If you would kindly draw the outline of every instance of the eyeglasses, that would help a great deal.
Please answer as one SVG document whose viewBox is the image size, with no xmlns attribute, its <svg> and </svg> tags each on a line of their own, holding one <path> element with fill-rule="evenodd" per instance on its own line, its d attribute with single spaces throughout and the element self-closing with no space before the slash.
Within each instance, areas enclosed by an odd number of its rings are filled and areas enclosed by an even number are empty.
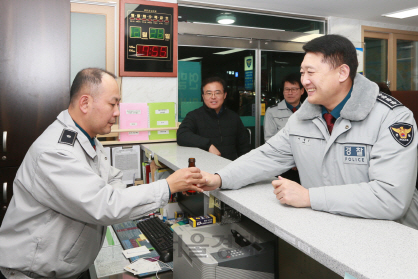
<svg viewBox="0 0 418 279">
<path fill-rule="evenodd" d="M 287 93 L 291 92 L 294 93 L 298 92 L 300 89 L 301 88 L 284 88 L 284 92 Z"/>
<path fill-rule="evenodd" d="M 207 92 L 203 94 L 205 96 L 203 97 L 209 98 L 213 96 L 218 97 L 220 97 L 224 95 L 224 93 L 219 91 L 215 92 Z"/>
</svg>

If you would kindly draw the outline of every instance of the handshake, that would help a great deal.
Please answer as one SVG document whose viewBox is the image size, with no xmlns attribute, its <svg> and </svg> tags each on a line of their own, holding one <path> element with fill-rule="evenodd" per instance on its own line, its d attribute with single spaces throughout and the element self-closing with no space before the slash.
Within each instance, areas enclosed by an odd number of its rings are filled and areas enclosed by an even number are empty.
<svg viewBox="0 0 418 279">
<path fill-rule="evenodd" d="M 221 179 L 219 175 L 207 173 L 208 172 L 202 171 L 196 167 L 191 167 L 178 170 L 172 174 L 166 179 L 169 186 L 172 194 L 177 192 L 190 191 L 195 191 L 199 192 L 215 190 L 221 186 Z"/>
</svg>

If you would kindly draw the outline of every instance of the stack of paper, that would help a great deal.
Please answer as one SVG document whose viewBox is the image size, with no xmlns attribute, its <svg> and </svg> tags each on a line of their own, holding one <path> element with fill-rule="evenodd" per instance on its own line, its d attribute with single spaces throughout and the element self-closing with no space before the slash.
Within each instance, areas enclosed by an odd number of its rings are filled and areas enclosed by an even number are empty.
<svg viewBox="0 0 418 279">
<path fill-rule="evenodd" d="M 175 102 L 163 102 L 161 103 L 148 103 L 149 111 L 149 118 L 150 128 L 168 128 L 166 127 L 174 128 L 176 127 L 175 114 Z M 149 136 L 149 140 L 175 139 L 176 139 L 176 130 L 161 130 L 159 131 L 151 131 Z"/>
<path fill-rule="evenodd" d="M 140 145 L 132 145 L 130 146 L 118 146 L 112 148 L 112 162 L 114 167 L 122 171 L 123 173 L 122 181 L 126 184 L 134 184 L 135 179 L 141 179 L 141 166 Z"/>
<path fill-rule="evenodd" d="M 148 107 L 146 103 L 120 103 L 119 129 L 141 129 L 148 128 Z M 148 131 L 133 131 L 131 132 L 123 132 L 119 133 L 119 141 L 144 141 L 148 140 Z"/>
<path fill-rule="evenodd" d="M 145 273 L 149 273 L 156 272 L 160 270 L 161 270 L 159 263 L 157 261 L 153 262 L 144 259 L 140 259 L 125 267 L 125 270 L 130 272 L 136 275 Z"/>
</svg>

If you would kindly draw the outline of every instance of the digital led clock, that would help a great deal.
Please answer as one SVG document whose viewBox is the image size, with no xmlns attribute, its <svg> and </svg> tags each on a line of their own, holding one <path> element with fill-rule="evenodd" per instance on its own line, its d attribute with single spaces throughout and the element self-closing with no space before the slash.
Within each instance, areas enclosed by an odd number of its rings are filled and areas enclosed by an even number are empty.
<svg viewBox="0 0 418 279">
<path fill-rule="evenodd" d="M 139 57 L 146 57 L 163 58 L 167 58 L 168 51 L 168 47 L 166 46 L 146 45 L 136 45 L 136 50 L 138 58 Z"/>
<path fill-rule="evenodd" d="M 156 39 L 163 40 L 164 38 L 164 28 L 150 28 L 149 37 L 151 39 Z"/>
</svg>

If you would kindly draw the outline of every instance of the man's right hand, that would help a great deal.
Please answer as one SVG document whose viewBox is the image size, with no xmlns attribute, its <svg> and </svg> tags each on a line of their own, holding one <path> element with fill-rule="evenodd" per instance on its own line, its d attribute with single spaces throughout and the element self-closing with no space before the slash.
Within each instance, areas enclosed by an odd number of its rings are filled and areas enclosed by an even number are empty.
<svg viewBox="0 0 418 279">
<path fill-rule="evenodd" d="M 206 181 L 201 174 L 199 169 L 195 167 L 189 167 L 191 168 L 186 168 L 178 170 L 172 174 L 166 179 L 169 186 L 172 194 L 178 192 L 188 191 L 191 190 L 199 192 L 203 192 L 203 190 L 195 185 L 200 184 L 204 184 Z"/>
<path fill-rule="evenodd" d="M 198 185 L 200 188 L 201 189 L 205 191 L 211 191 L 216 189 L 220 187 L 222 183 L 221 177 L 217 174 L 211 174 L 207 172 L 203 171 L 201 171 L 203 178 L 205 181 L 206 182 Z"/>
<path fill-rule="evenodd" d="M 211 153 L 215 154 L 216 155 L 221 156 L 221 154 L 219 150 L 212 144 L 209 149 L 208 151 Z"/>
</svg>

